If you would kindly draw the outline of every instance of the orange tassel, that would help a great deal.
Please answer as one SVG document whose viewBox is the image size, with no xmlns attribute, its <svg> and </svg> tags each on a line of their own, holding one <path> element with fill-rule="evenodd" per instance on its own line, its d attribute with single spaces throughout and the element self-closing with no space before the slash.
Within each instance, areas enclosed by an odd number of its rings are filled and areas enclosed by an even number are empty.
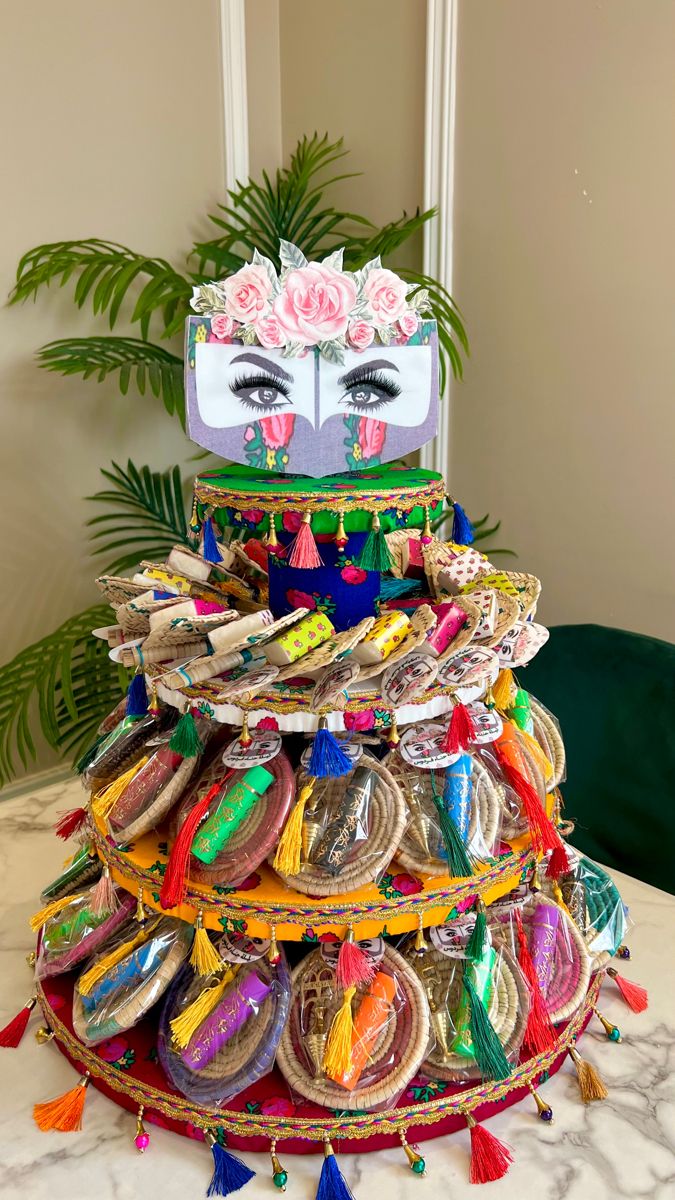
<svg viewBox="0 0 675 1200">
<path fill-rule="evenodd" d="M 90 1075 L 88 1070 L 80 1079 L 75 1087 L 51 1101 L 36 1104 L 33 1110 L 34 1120 L 40 1130 L 44 1132 L 54 1130 L 65 1132 L 72 1132 L 81 1130 L 83 1112 L 86 1095 L 86 1089 L 90 1081 Z"/>
<path fill-rule="evenodd" d="M 513 1157 L 508 1147 L 498 1139 L 483 1126 L 477 1123 L 474 1117 L 469 1113 L 465 1113 L 465 1118 L 470 1131 L 471 1147 L 470 1182 L 474 1184 L 489 1182 L 502 1178 L 507 1172 L 513 1161 Z"/>
<path fill-rule="evenodd" d="M 502 743 L 503 734 L 494 745 L 496 755 L 504 776 L 519 798 L 530 831 L 532 847 L 537 855 L 551 854 L 546 874 L 551 878 L 556 878 L 569 870 L 569 861 L 565 847 L 557 830 L 548 816 L 534 787 L 522 772 L 514 764 L 513 748 Z M 505 724 L 504 731 L 509 727 Z"/>
<path fill-rule="evenodd" d="M 648 1007 L 648 992 L 643 986 L 631 981 L 620 975 L 616 969 L 612 967 L 607 967 L 607 974 L 616 984 L 624 1000 L 630 1009 L 637 1013 L 646 1011 Z"/>
</svg>

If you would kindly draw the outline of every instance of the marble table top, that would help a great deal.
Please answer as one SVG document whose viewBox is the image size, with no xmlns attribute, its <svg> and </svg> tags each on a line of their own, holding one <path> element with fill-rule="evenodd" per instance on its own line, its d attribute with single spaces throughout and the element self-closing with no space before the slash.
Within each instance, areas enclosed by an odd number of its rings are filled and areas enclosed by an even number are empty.
<svg viewBox="0 0 675 1200">
<path fill-rule="evenodd" d="M 556 1115 L 552 1127 L 537 1120 L 533 1103 L 516 1106 L 490 1120 L 488 1127 L 511 1147 L 515 1160 L 506 1178 L 486 1186 L 490 1200 L 515 1200 L 525 1194 L 535 1200 L 669 1200 L 675 1198 L 675 966 L 675 897 L 616 872 L 614 876 L 635 926 L 628 938 L 633 961 L 620 964 L 622 971 L 650 989 L 650 1008 L 640 1016 L 630 1012 L 611 983 L 603 985 L 599 1009 L 623 1031 L 622 1044 L 611 1044 L 595 1019 L 580 1044 L 584 1055 L 599 1068 L 610 1092 L 608 1101 L 586 1107 L 580 1102 L 573 1067 L 566 1064 L 541 1090 Z M 212 1158 L 204 1146 L 150 1125 L 151 1146 L 142 1157 L 134 1150 L 134 1117 L 89 1088 L 82 1133 L 39 1133 L 31 1117 L 32 1103 L 56 1096 L 74 1085 L 74 1071 L 52 1044 L 39 1046 L 32 1035 L 40 1022 L 34 1013 L 19 1050 L 0 1050 L 3 1083 L 0 1092 L 0 1196 L 5 1200 L 156 1200 L 179 1200 L 206 1195 Z M 57 874 L 65 854 L 52 832 L 56 812 L 82 803 L 80 783 L 70 779 L 0 802 L 0 902 L 4 910 L 0 924 L 0 1029 L 31 993 L 31 975 L 24 958 L 33 945 L 27 918 L 37 909 L 40 887 Z M 468 1179 L 468 1133 L 425 1142 L 426 1178 L 414 1176 L 398 1149 L 339 1158 L 344 1175 L 357 1200 L 376 1194 L 392 1200 L 477 1196 Z M 283 1161 L 289 1175 L 287 1194 L 298 1200 L 314 1200 L 320 1169 L 320 1157 L 286 1155 Z M 272 1199 L 277 1193 L 271 1182 L 269 1157 L 251 1154 L 243 1157 L 259 1173 L 240 1194 L 244 1200 Z"/>
</svg>

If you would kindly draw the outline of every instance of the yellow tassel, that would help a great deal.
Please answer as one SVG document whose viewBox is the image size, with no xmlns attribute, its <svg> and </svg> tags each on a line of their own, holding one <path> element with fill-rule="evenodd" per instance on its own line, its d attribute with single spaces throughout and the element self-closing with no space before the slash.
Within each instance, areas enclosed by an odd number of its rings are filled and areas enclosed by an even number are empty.
<svg viewBox="0 0 675 1200">
<path fill-rule="evenodd" d="M 592 1102 L 606 1099 L 609 1093 L 601 1077 L 594 1066 L 582 1058 L 574 1047 L 569 1047 L 568 1052 L 572 1059 L 576 1068 L 581 1098 L 585 1104 Z"/>
<path fill-rule="evenodd" d="M 110 970 L 147 941 L 151 932 L 156 926 L 159 921 L 155 920 L 150 928 L 143 928 L 132 938 L 111 950 L 94 963 L 79 979 L 77 986 L 81 995 L 88 996 L 93 988 L 106 974 Z"/>
<path fill-rule="evenodd" d="M 351 986 L 345 990 L 341 1007 L 336 1014 L 333 1020 L 328 1037 L 323 1062 L 325 1073 L 332 1078 L 339 1078 L 349 1072 L 352 1066 L 352 1052 L 353 1024 L 352 1003 L 356 990 L 355 986 Z"/>
<path fill-rule="evenodd" d="M 29 922 L 31 930 L 36 933 L 40 930 L 45 923 L 64 909 L 68 905 L 79 901 L 83 899 L 85 893 L 80 893 L 75 895 L 68 895 L 55 900 L 36 913 L 30 918 Z"/>
<path fill-rule="evenodd" d="M 219 970 L 221 966 L 221 961 L 203 925 L 203 917 L 200 911 L 196 919 L 195 931 L 190 958 L 190 962 L 196 973 L 201 976 L 208 976 Z"/>
<path fill-rule="evenodd" d="M 547 783 L 553 776 L 554 771 L 553 765 L 535 738 L 530 735 L 527 731 L 519 729 L 519 735 L 525 744 L 529 753 L 542 772 Z"/>
<path fill-rule="evenodd" d="M 92 799 L 91 806 L 93 815 L 99 820 L 103 820 L 108 816 L 114 805 L 121 797 L 133 779 L 148 761 L 148 756 L 144 756 L 128 770 L 103 789 L 95 794 Z"/>
<path fill-rule="evenodd" d="M 225 991 L 236 975 L 239 967 L 227 965 L 223 975 L 214 976 L 212 981 L 206 985 L 194 1001 L 179 1015 L 170 1022 L 173 1040 L 179 1047 L 184 1048 L 188 1045 L 200 1025 L 219 1003 L 223 996 Z"/>
<path fill-rule="evenodd" d="M 273 863 L 274 868 L 281 873 L 287 875 L 296 875 L 300 870 L 301 864 L 302 834 L 305 806 L 312 793 L 314 786 L 313 778 L 302 789 L 284 829 L 278 844 Z"/>
<path fill-rule="evenodd" d="M 508 668 L 503 668 L 499 673 L 497 679 L 492 688 L 494 702 L 497 708 L 502 711 L 506 711 L 510 708 L 515 695 L 515 683 L 512 671 Z"/>
</svg>

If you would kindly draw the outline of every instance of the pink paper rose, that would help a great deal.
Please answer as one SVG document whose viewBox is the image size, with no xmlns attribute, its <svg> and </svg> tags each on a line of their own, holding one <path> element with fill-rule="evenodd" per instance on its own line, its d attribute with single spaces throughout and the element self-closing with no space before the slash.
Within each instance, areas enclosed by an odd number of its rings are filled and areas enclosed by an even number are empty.
<svg viewBox="0 0 675 1200">
<path fill-rule="evenodd" d="M 356 287 L 352 278 L 323 264 L 311 263 L 307 266 L 290 271 L 285 281 L 282 292 L 274 301 L 273 310 L 289 340 L 306 345 L 313 345 L 323 341 L 331 340 L 346 333 L 349 314 L 356 302 Z"/>
<path fill-rule="evenodd" d="M 250 264 L 243 267 L 223 282 L 227 313 L 238 321 L 246 323 L 256 323 L 269 307 L 272 285 L 265 269 L 259 265 Z"/>
<path fill-rule="evenodd" d="M 392 324 L 401 318 L 407 309 L 406 296 L 406 283 L 393 272 L 384 268 L 373 268 L 369 273 L 364 285 L 364 294 L 368 301 L 376 325 L 384 326 Z"/>
<path fill-rule="evenodd" d="M 362 320 L 355 320 L 350 323 L 348 329 L 348 339 L 351 346 L 357 350 L 364 350 L 372 343 L 374 336 L 374 328 Z"/>
<path fill-rule="evenodd" d="M 264 347 L 270 349 L 279 348 L 284 346 L 287 339 L 278 319 L 273 313 L 269 313 L 260 317 L 254 324 L 256 335 L 260 344 Z"/>
<path fill-rule="evenodd" d="M 398 328 L 405 338 L 409 338 L 415 334 L 418 328 L 418 319 L 417 315 L 413 309 L 407 309 L 398 320 Z"/>
<path fill-rule="evenodd" d="M 211 331 L 215 338 L 219 340 L 225 339 L 232 334 L 234 327 L 234 322 L 231 316 L 224 314 L 217 314 L 211 318 Z"/>
</svg>

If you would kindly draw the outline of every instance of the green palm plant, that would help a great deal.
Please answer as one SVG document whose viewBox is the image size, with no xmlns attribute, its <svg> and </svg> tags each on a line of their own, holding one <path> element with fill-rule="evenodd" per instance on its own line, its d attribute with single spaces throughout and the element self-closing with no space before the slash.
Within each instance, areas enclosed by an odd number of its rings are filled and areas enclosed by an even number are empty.
<svg viewBox="0 0 675 1200">
<path fill-rule="evenodd" d="M 300 139 L 286 167 L 236 186 L 211 219 L 213 238 L 194 243 L 181 270 L 164 258 L 144 256 L 125 246 L 95 237 L 35 246 L 20 259 L 9 303 L 20 304 L 51 288 L 74 285 L 73 300 L 78 308 L 91 307 L 94 317 L 107 319 L 110 333 L 51 341 L 37 351 L 38 366 L 68 376 L 115 380 L 122 395 L 131 389 L 161 400 L 167 413 L 185 424 L 183 363 L 178 344 L 194 286 L 240 269 L 256 248 L 280 267 L 278 256 L 280 238 L 300 246 L 308 257 L 323 257 L 344 245 L 344 267 L 355 270 L 378 254 L 418 288 L 426 288 L 439 326 L 442 385 L 449 370 L 460 379 L 468 342 L 460 312 L 443 285 L 421 273 L 396 265 L 397 251 L 437 215 L 433 209 L 403 215 L 379 227 L 364 216 L 331 204 L 329 195 L 336 182 L 354 177 L 337 166 L 347 153 L 342 143 L 317 134 Z M 18 759 L 26 767 L 36 755 L 34 734 L 38 726 L 51 749 L 77 757 L 101 720 L 122 695 L 129 676 L 110 662 L 106 641 L 90 638 L 91 628 L 109 623 L 111 610 L 104 605 L 95 605 L 72 617 L 0 668 L 0 785 L 14 777 Z M 102 572 L 131 570 L 141 558 L 162 559 L 174 544 L 187 541 L 187 487 L 178 467 L 162 472 L 129 464 L 101 469 L 107 486 L 89 499 L 103 510 L 89 520 L 92 556 L 103 561 Z M 137 336 L 112 332 L 123 321 Z M 485 517 L 477 536 L 492 533 Z"/>
</svg>

